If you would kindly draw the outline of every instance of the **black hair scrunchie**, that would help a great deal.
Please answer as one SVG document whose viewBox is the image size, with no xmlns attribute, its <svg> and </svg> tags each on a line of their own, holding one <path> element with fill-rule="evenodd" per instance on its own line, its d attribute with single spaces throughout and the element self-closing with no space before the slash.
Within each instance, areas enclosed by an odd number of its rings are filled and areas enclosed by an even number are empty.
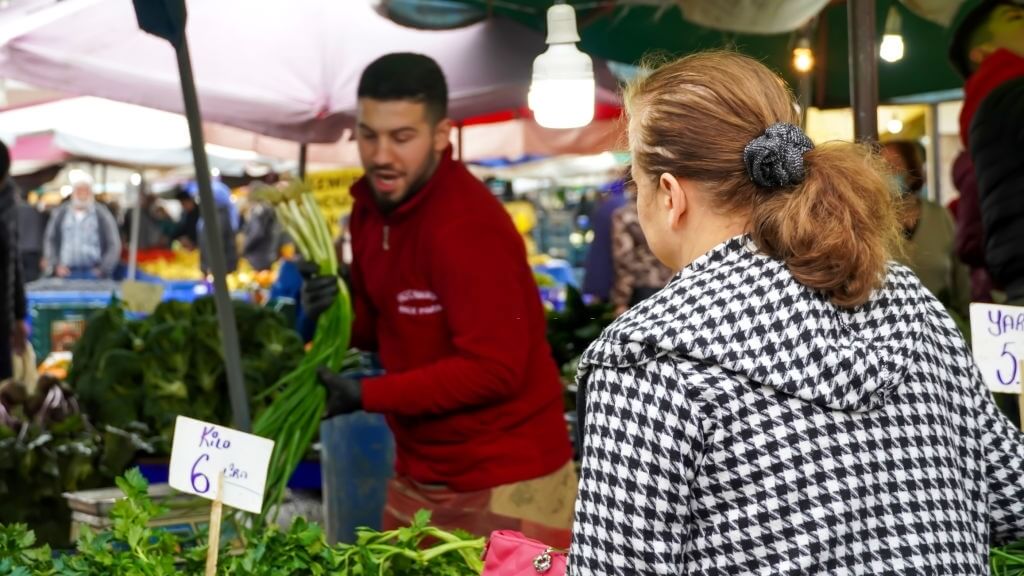
<svg viewBox="0 0 1024 576">
<path fill-rule="evenodd" d="M 804 154 L 814 148 L 814 144 L 799 127 L 789 123 L 776 123 L 766 129 L 764 133 L 750 141 L 744 149 L 743 158 L 750 179 L 759 187 L 770 189 L 792 186 L 800 183 L 805 179 Z"/>
</svg>

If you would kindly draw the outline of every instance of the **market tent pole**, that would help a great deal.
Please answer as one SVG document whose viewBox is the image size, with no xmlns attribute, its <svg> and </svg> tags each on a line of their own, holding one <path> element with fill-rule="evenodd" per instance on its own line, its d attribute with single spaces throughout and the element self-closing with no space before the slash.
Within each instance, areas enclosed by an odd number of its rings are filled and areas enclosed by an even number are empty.
<svg viewBox="0 0 1024 576">
<path fill-rule="evenodd" d="M 190 136 L 200 202 L 200 207 L 210 266 L 213 274 L 215 299 L 220 329 L 234 428 L 247 432 L 251 430 L 250 412 L 240 358 L 240 350 L 233 306 L 226 282 L 227 269 L 220 231 L 220 224 L 211 185 L 211 176 L 204 145 L 201 117 L 185 30 L 186 14 L 184 0 L 133 0 L 140 28 L 147 32 L 169 41 L 176 50 L 179 72 Z"/>
<path fill-rule="evenodd" d="M 134 190 L 135 208 L 132 213 L 130 228 L 129 254 L 128 269 L 126 280 L 133 282 L 136 278 L 138 251 L 139 231 L 141 217 L 142 197 L 145 184 L 144 180 L 140 179 L 138 184 L 133 186 Z"/>
<path fill-rule="evenodd" d="M 929 186 L 929 194 L 934 201 L 944 205 L 942 185 L 942 162 L 940 124 L 940 112 L 939 103 L 935 102 L 930 104 L 928 112 L 929 122 L 928 136 L 929 140 L 928 155 L 928 164 L 932 170 L 928 178 Z"/>
<path fill-rule="evenodd" d="M 306 176 L 308 151 L 308 144 L 304 142 L 301 143 L 299 148 L 298 171 L 298 175 L 300 180 L 304 181 Z"/>
<path fill-rule="evenodd" d="M 878 138 L 877 115 L 878 99 L 879 101 L 876 39 L 876 0 L 848 0 L 849 54 L 851 103 L 854 115 L 854 133 L 857 141 L 877 142 Z"/>
<path fill-rule="evenodd" d="M 460 161 L 464 161 L 465 157 L 464 150 L 464 138 L 463 140 L 464 132 L 464 126 L 462 122 L 458 122 L 456 125 L 457 135 L 457 159 Z"/>
</svg>

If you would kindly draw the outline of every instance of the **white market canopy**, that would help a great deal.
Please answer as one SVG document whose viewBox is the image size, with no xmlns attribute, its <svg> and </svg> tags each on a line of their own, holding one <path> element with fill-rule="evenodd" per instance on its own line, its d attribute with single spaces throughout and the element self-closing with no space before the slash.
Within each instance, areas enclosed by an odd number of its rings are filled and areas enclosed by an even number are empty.
<svg viewBox="0 0 1024 576">
<path fill-rule="evenodd" d="M 79 97 L 53 101 L 0 112 L 0 124 L 3 128 L 2 138 L 12 150 L 14 174 L 29 172 L 53 160 L 53 149 L 68 156 L 127 166 L 153 168 L 176 168 L 192 165 L 188 127 L 185 116 L 93 97 Z M 211 166 L 226 174 L 241 175 L 249 165 L 260 164 L 276 170 L 284 170 L 295 164 L 260 155 L 252 151 L 207 143 L 207 152 Z M 23 157 L 21 142 L 31 142 L 31 148 L 43 151 L 43 158 Z M 40 142 L 40 136 L 50 138 L 49 142 Z"/>
<path fill-rule="evenodd" d="M 203 119 L 297 142 L 322 143 L 336 142 L 351 124 L 356 106 L 356 85 L 364 67 L 383 53 L 412 50 L 432 56 L 444 69 L 449 83 L 451 115 L 457 120 L 525 106 L 533 59 L 546 48 L 541 34 L 507 20 L 492 19 L 453 31 L 423 31 L 402 27 L 381 16 L 364 0 L 189 0 L 187 31 Z M 10 0 L 0 11 L 0 76 L 71 94 L 93 95 L 178 113 L 184 109 L 174 52 L 168 43 L 139 30 L 132 3 L 125 0 Z M 616 84 L 603 62 L 596 62 L 600 102 L 617 103 Z"/>
</svg>

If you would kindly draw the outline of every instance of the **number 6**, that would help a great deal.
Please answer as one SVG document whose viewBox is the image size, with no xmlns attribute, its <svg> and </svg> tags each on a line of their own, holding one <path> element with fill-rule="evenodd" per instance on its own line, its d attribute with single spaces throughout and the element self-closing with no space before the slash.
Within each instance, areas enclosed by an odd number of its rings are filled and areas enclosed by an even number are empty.
<svg viewBox="0 0 1024 576">
<path fill-rule="evenodd" d="M 200 472 L 197 472 L 196 469 L 201 462 L 210 460 L 209 454 L 202 454 L 195 462 L 192 467 L 191 474 L 191 483 L 193 488 L 197 493 L 202 494 L 207 493 L 210 487 L 210 482 L 207 476 Z M 201 479 L 204 485 L 201 489 L 197 483 L 197 479 Z"/>
<path fill-rule="evenodd" d="M 1001 385 L 1008 385 L 1012 384 L 1016 381 L 1018 372 L 1018 363 L 1016 358 L 1012 352 L 1008 348 L 1014 343 L 1010 342 L 1005 342 L 1001 357 L 1008 356 L 1010 360 L 1012 368 L 1011 376 L 1007 379 L 1004 379 L 1002 370 L 997 370 L 996 375 Z"/>
</svg>

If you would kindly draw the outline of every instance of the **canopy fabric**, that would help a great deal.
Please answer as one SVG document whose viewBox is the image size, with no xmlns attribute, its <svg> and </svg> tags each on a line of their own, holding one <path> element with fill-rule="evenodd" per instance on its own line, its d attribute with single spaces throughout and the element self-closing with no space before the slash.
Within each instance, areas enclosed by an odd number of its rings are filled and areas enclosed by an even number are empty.
<svg viewBox="0 0 1024 576">
<path fill-rule="evenodd" d="M 192 165 L 192 159 L 187 121 L 180 115 L 93 97 L 80 97 L 52 101 L 0 112 L 0 124 L 8 135 L 15 172 L 19 174 L 35 171 L 41 165 L 61 162 L 72 157 L 133 167 L 172 168 Z M 227 174 L 244 174 L 247 166 L 257 163 L 279 170 L 290 168 L 294 163 L 266 157 L 245 149 L 236 149 L 211 143 L 206 146 L 211 167 Z M 216 125 L 207 125 L 208 130 L 216 131 Z"/>
<path fill-rule="evenodd" d="M 178 168 L 192 165 L 189 133 L 186 119 L 181 115 L 95 97 L 75 97 L 0 112 L 0 124 L 6 132 L 4 140 L 10 145 L 16 174 L 31 172 L 44 165 L 80 158 L 131 167 Z M 624 125 L 609 106 L 598 120 L 583 128 L 571 130 L 551 130 L 542 128 L 529 118 L 507 119 L 495 114 L 490 122 L 462 127 L 463 159 L 467 161 L 489 158 L 517 158 L 527 155 L 592 154 L 615 149 L 622 146 Z M 203 129 L 210 166 L 228 175 L 241 175 L 253 164 L 265 165 L 276 171 L 295 169 L 299 148 L 297 143 L 207 121 Z M 360 160 L 355 143 L 348 132 L 336 143 L 308 145 L 308 161 L 312 164 L 335 166 L 359 166 Z M 453 143 L 457 145 L 461 138 L 453 132 Z"/>
<path fill-rule="evenodd" d="M 496 158 L 519 158 L 525 156 L 555 156 L 565 154 L 593 154 L 620 149 L 624 146 L 624 124 L 618 119 L 596 120 L 586 127 L 568 130 L 554 130 L 542 128 L 530 119 L 512 119 L 462 127 L 460 158 L 467 162 Z M 298 145 L 292 142 L 221 125 L 213 127 L 208 125 L 205 129 L 207 140 L 238 149 L 251 150 L 259 155 L 277 158 L 295 158 L 298 153 Z M 334 166 L 357 166 L 361 164 L 356 143 L 346 134 L 338 142 L 326 144 L 310 144 L 307 150 L 307 158 L 310 165 L 321 167 Z M 452 139 L 456 149 L 460 140 L 458 133 L 453 133 Z"/>
<path fill-rule="evenodd" d="M 525 106 L 533 59 L 545 49 L 543 34 L 506 19 L 493 19 L 460 29 L 444 31 L 423 31 L 402 27 L 379 15 L 365 0 L 188 0 L 188 36 L 203 119 L 299 142 L 335 142 L 355 117 L 357 80 L 365 66 L 384 53 L 410 50 L 430 55 L 441 64 L 449 84 L 451 117 L 459 119 Z M 184 111 L 174 51 L 168 43 L 139 30 L 131 2 L 124 0 L 11 0 L 0 11 L 0 76 L 73 94 L 94 95 L 174 112 Z M 614 103 L 618 100 L 616 82 L 602 62 L 598 61 L 599 100 Z"/>
</svg>

